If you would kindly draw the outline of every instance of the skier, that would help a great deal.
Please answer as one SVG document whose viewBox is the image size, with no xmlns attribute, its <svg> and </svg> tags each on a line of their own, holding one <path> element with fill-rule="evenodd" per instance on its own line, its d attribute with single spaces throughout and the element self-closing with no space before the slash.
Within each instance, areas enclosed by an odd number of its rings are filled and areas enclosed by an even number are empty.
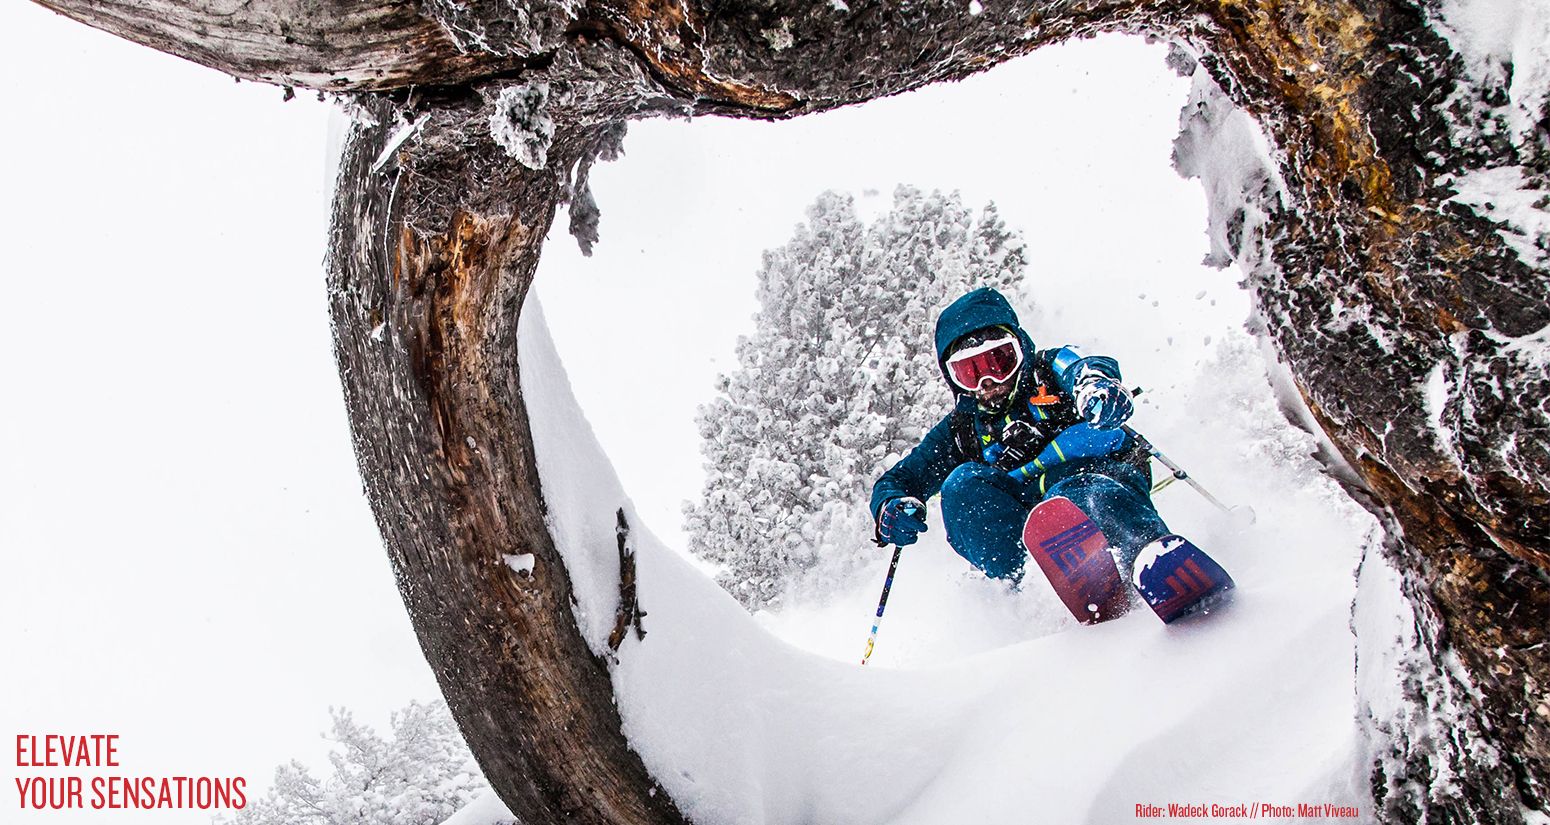
<svg viewBox="0 0 1550 825">
<path fill-rule="evenodd" d="M 962 296 L 940 314 L 935 328 L 935 348 L 942 373 L 956 394 L 956 408 L 928 432 L 920 444 L 883 474 L 873 487 L 871 502 L 877 544 L 910 545 L 926 530 L 924 501 L 940 491 L 948 541 L 957 553 L 991 577 L 1020 582 L 1027 553 L 1022 543 L 1023 526 L 1033 506 L 1058 495 L 1073 502 L 1109 539 L 1126 580 L 1140 550 L 1170 533 L 1150 499 L 1151 475 L 1147 450 L 1121 428 L 1134 409 L 1116 360 L 1103 356 L 1083 356 L 1070 346 L 1039 350 L 1020 325 L 1015 312 L 1000 292 L 984 287 Z"/>
</svg>

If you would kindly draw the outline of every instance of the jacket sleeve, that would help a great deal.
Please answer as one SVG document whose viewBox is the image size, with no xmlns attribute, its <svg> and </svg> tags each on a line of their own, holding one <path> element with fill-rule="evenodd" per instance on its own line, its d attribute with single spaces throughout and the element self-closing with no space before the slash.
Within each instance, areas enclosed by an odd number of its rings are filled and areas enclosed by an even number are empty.
<svg viewBox="0 0 1550 825">
<path fill-rule="evenodd" d="M 1129 441 L 1129 436 L 1120 429 L 1100 430 L 1085 422 L 1079 422 L 1064 429 L 1047 445 L 1035 459 L 1012 473 L 1013 477 L 1022 480 L 1034 479 L 1044 472 L 1067 461 L 1107 456 L 1125 447 Z"/>
<path fill-rule="evenodd" d="M 1060 388 L 1068 395 L 1074 395 L 1077 384 L 1082 377 L 1095 374 L 1122 381 L 1122 375 L 1117 361 L 1111 357 L 1098 355 L 1084 356 L 1073 346 L 1064 346 L 1052 351 L 1049 362 L 1054 372 Z"/>
<path fill-rule="evenodd" d="M 926 434 L 921 443 L 882 475 L 873 487 L 870 505 L 871 512 L 875 519 L 880 508 L 887 501 L 895 498 L 912 496 L 923 501 L 938 493 L 947 476 L 963 461 L 952 433 L 952 415 L 945 417 Z"/>
</svg>

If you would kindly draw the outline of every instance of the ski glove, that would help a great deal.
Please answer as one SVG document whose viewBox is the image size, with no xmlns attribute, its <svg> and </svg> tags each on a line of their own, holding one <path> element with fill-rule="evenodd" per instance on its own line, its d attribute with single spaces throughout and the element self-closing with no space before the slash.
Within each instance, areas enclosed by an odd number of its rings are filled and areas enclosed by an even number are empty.
<svg viewBox="0 0 1550 825">
<path fill-rule="evenodd" d="M 1082 416 L 1095 428 L 1104 429 L 1117 428 L 1130 418 L 1133 408 L 1130 392 L 1118 381 L 1108 376 L 1094 373 L 1089 373 L 1078 380 L 1075 390 L 1076 406 Z"/>
<path fill-rule="evenodd" d="M 924 503 L 912 496 L 887 500 L 878 511 L 875 540 L 881 546 L 893 544 L 901 547 L 915 543 L 919 533 L 928 530 L 925 521 L 926 509 Z"/>
<path fill-rule="evenodd" d="M 986 456 L 997 469 L 1008 472 L 1018 469 L 1034 459 L 1039 434 L 1033 426 L 1020 420 L 1007 424 L 1000 435 L 999 448 L 994 457 Z"/>
</svg>

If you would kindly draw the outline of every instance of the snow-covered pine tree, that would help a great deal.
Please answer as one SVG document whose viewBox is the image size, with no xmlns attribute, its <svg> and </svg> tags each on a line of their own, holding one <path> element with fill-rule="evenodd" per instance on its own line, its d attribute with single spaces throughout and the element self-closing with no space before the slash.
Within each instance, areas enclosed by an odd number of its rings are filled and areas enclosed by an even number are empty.
<svg viewBox="0 0 1550 825">
<path fill-rule="evenodd" d="M 913 446 L 951 402 L 930 345 L 936 314 L 952 300 L 974 287 L 1016 288 L 1027 265 L 1024 244 L 989 204 L 976 218 L 957 195 L 900 186 L 889 211 L 864 225 L 850 196 L 829 191 L 819 196 L 788 243 L 765 253 L 760 271 L 755 334 L 737 343 L 738 369 L 719 378 L 718 397 L 701 408 L 698 418 L 707 473 L 701 502 L 685 509 L 691 553 L 722 566 L 719 582 L 751 610 L 777 603 L 789 584 L 823 559 L 843 567 L 863 559 L 871 524 L 866 504 L 871 483 L 888 464 Z"/>
<path fill-rule="evenodd" d="M 251 799 L 248 806 L 233 815 L 215 818 L 216 825 L 437 825 L 489 790 L 444 701 L 425 704 L 414 702 L 391 714 L 391 736 L 386 738 L 356 720 L 347 709 L 331 709 L 332 723 L 327 739 L 339 746 L 330 751 L 331 774 L 320 779 L 297 760 L 276 768 L 274 784 L 262 798 Z"/>
</svg>

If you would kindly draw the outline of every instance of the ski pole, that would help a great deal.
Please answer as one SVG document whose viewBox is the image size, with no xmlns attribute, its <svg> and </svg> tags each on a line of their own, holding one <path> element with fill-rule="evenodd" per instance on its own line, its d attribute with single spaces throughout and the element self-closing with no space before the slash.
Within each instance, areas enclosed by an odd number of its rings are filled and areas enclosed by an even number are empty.
<svg viewBox="0 0 1550 825">
<path fill-rule="evenodd" d="M 1180 466 L 1157 449 L 1148 439 L 1127 424 L 1120 426 L 1122 430 L 1134 439 L 1147 453 L 1165 466 L 1172 474 L 1170 481 L 1175 479 L 1185 481 L 1209 502 L 1224 513 L 1236 517 L 1245 516 L 1248 524 L 1254 523 L 1256 516 L 1253 510 L 1245 505 L 1229 506 L 1224 504 Z"/>
<path fill-rule="evenodd" d="M 1142 448 L 1172 472 L 1171 477 L 1161 482 L 1153 489 L 1154 493 L 1176 480 L 1184 480 L 1209 502 L 1223 512 L 1232 515 L 1236 511 L 1246 510 L 1248 514 L 1248 523 L 1252 524 L 1256 518 L 1251 507 L 1228 507 L 1208 491 L 1182 468 L 1162 453 L 1144 436 L 1127 424 L 1123 424 L 1120 429 L 1136 440 Z M 1137 385 L 1130 391 L 1133 397 L 1141 395 L 1145 389 Z"/>
<path fill-rule="evenodd" d="M 1172 472 L 1173 478 L 1184 481 L 1190 485 L 1208 501 L 1222 511 L 1228 512 L 1232 509 L 1224 504 L 1207 490 L 1181 467 L 1163 454 L 1144 436 L 1127 424 L 1119 427 L 1138 442 L 1140 446 Z"/>
<path fill-rule="evenodd" d="M 874 622 L 865 649 L 861 664 L 865 665 L 872 654 L 880 623 L 889 595 L 893 579 L 898 565 L 902 550 L 902 545 L 895 545 L 894 550 L 878 605 Z"/>
</svg>

